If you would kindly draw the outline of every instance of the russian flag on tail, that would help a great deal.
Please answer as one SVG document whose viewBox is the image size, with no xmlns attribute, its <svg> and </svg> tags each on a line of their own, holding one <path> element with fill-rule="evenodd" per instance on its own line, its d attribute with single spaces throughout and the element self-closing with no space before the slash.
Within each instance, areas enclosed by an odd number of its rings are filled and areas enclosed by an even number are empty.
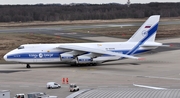
<svg viewBox="0 0 180 98">
<path fill-rule="evenodd" d="M 150 28 L 152 26 L 145 26 L 145 28 Z"/>
</svg>

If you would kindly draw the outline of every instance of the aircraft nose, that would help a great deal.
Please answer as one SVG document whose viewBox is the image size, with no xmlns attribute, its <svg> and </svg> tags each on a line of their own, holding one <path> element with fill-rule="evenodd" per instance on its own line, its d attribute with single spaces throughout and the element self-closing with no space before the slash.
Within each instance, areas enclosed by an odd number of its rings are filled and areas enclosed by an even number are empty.
<svg viewBox="0 0 180 98">
<path fill-rule="evenodd" d="M 4 55 L 3 59 L 4 57 L 4 60 L 7 60 L 7 55 Z"/>
</svg>

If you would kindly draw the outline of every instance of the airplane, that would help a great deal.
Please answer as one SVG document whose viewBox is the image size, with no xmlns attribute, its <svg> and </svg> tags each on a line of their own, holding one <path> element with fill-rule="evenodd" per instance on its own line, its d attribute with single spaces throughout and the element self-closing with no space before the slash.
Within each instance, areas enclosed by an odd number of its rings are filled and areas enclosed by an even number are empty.
<svg viewBox="0 0 180 98">
<path fill-rule="evenodd" d="M 68 43 L 58 44 L 60 43 L 54 44 L 24 44 L 13 50 L 4 55 L 5 62 L 6 61 L 10 61 L 17 62 L 25 64 L 27 68 L 31 68 L 30 64 L 49 63 L 67 63 L 73 65 L 79 65 L 77 66 L 84 65 L 95 65 L 99 63 L 101 63 L 119 60 L 126 59 L 136 59 L 141 60 L 145 58 L 143 58 L 134 56 L 134 55 L 150 51 L 151 50 L 161 46 L 165 46 L 161 43 L 155 42 L 155 39 L 158 27 L 160 16 L 161 15 L 153 15 L 148 18 L 140 28 L 134 33 L 130 39 L 124 42 L 106 42 L 86 43 Z"/>
</svg>

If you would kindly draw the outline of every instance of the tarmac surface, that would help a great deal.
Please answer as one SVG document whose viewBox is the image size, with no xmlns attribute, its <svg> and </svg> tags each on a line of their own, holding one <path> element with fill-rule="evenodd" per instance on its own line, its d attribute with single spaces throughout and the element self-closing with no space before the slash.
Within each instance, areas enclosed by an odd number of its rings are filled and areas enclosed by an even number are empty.
<svg viewBox="0 0 180 98">
<path fill-rule="evenodd" d="M 33 92 L 44 92 L 50 95 L 58 96 L 58 98 L 64 98 L 73 93 L 69 91 L 69 84 L 62 84 L 62 78 L 68 78 L 70 83 L 75 83 L 82 89 L 91 89 L 114 88 L 139 88 L 132 85 L 134 84 L 145 85 L 159 87 L 170 89 L 180 89 L 180 59 L 180 38 L 174 38 L 170 39 L 159 40 L 156 42 L 161 42 L 172 46 L 171 48 L 163 47 L 159 48 L 148 53 L 137 56 L 142 57 L 146 60 L 133 60 L 129 59 L 111 62 L 110 62 L 95 66 L 89 66 L 73 67 L 69 65 L 65 64 L 32 64 L 30 69 L 27 69 L 25 64 L 0 64 L 0 89 L 5 90 L 10 90 L 11 94 L 11 98 L 12 98 L 18 93 L 25 93 L 25 94 Z M 17 32 L 29 32 L 49 34 L 59 35 L 67 37 L 71 37 L 76 38 L 97 41 L 125 41 L 125 39 L 120 39 L 101 36 L 77 33 L 65 31 L 69 28 L 73 28 L 71 26 L 62 28 L 56 27 L 29 28 L 3 29 L 0 30 L 0 33 Z M 53 81 L 61 84 L 62 88 L 58 89 L 46 89 L 46 83 Z"/>
</svg>

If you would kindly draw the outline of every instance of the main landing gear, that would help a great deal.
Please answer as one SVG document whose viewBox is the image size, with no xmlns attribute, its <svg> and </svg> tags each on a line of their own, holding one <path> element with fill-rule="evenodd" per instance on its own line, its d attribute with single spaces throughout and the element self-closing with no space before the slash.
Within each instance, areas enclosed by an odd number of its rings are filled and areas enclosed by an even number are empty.
<svg viewBox="0 0 180 98">
<path fill-rule="evenodd" d="M 31 68 L 30 64 L 28 64 L 27 63 L 26 68 Z"/>
<path fill-rule="evenodd" d="M 74 63 L 70 65 L 73 66 L 96 66 L 98 64 L 96 63 L 92 63 L 82 64 Z"/>
</svg>

